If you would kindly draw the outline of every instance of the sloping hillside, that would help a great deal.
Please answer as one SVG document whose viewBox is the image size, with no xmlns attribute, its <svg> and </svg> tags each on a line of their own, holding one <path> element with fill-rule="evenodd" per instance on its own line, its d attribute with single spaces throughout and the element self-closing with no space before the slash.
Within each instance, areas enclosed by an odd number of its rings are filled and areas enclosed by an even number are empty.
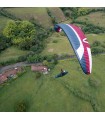
<svg viewBox="0 0 105 120">
<path fill-rule="evenodd" d="M 82 16 L 77 18 L 78 21 L 86 22 L 91 23 L 97 26 L 104 27 L 105 27 L 105 13 L 103 12 L 96 12 L 94 13 L 95 12 L 91 13 L 88 15 Z"/>
<path fill-rule="evenodd" d="M 77 60 L 74 58 L 66 60 L 61 60 L 54 69 L 49 72 L 49 74 L 45 75 L 42 74 L 40 78 L 36 80 L 36 73 L 31 71 L 29 67 L 25 69 L 28 71 L 20 77 L 10 83 L 8 82 L 3 88 L 1 85 L 0 92 L 0 111 L 15 111 L 16 104 L 20 101 L 27 101 L 28 107 L 26 111 L 55 111 L 65 111 L 63 112 L 70 111 L 80 111 L 91 111 L 105 111 L 105 82 L 104 77 L 105 79 L 105 73 L 104 75 L 105 68 L 104 63 L 105 55 L 101 55 L 97 56 L 93 56 L 93 67 L 92 74 L 89 76 L 85 75 L 82 71 L 79 65 Z M 59 73 L 61 68 L 65 69 L 69 72 L 66 76 L 56 79 L 55 80 L 54 76 Z"/>
<path fill-rule="evenodd" d="M 11 14 L 17 18 L 19 18 L 23 20 L 29 20 L 34 19 L 40 24 L 45 27 L 49 27 L 49 26 L 53 25 L 52 22 L 52 21 L 50 17 L 47 12 L 47 8 L 42 8 L 44 7 L 39 8 L 41 7 L 33 8 L 35 7 L 27 8 L 23 7 L 25 8 L 4 8 L 5 11 Z M 64 20 L 65 20 L 65 17 L 63 13 L 60 9 L 61 8 L 50 8 L 50 10 L 55 17 L 57 17 L 57 18 L 59 21 Z"/>
<path fill-rule="evenodd" d="M 80 66 L 78 61 L 75 56 L 73 58 L 58 60 L 58 64 L 51 68 L 48 74 L 40 74 L 39 79 L 37 72 L 32 72 L 30 67 L 25 67 L 25 73 L 15 79 L 10 80 L 0 85 L 0 112 L 7 111 L 16 111 L 16 107 L 21 101 L 26 104 L 26 111 L 37 111 L 35 112 L 41 111 L 45 112 L 46 111 L 51 112 L 49 111 L 57 112 L 55 111 L 74 112 L 79 111 L 79 112 L 83 111 L 87 112 L 100 111 L 105 112 L 105 52 L 96 55 L 92 54 L 92 73 L 89 75 L 85 75 L 82 70 Z M 33 19 L 43 26 L 47 28 L 54 25 L 51 15 L 52 16 L 57 19 L 57 22 L 61 22 L 67 20 L 67 21 L 62 23 L 75 23 L 81 27 L 88 28 L 86 35 L 91 46 L 91 48 L 101 48 L 105 49 L 105 35 L 104 31 L 105 25 L 104 20 L 105 22 L 105 13 L 101 11 L 87 13 L 76 18 L 66 17 L 65 16 L 61 9 L 56 7 L 52 8 L 36 8 L 32 7 L 30 8 L 4 8 L 4 15 L 0 14 L 0 26 L 1 32 L 10 18 L 18 18 L 22 20 L 29 20 Z M 73 50 L 68 41 L 67 38 L 63 32 L 57 33 L 51 31 L 50 35 L 46 39 L 45 37 L 46 43 L 45 49 L 41 52 L 43 53 L 38 54 L 49 58 L 52 54 L 57 54 L 63 56 L 64 54 L 68 55 L 74 55 Z M 27 54 L 30 50 L 24 51 L 19 49 L 14 46 L 12 46 L 0 52 L 0 61 L 4 61 L 13 59 L 17 59 L 19 56 Z M 56 80 L 55 76 L 60 73 L 61 69 L 68 71 L 68 74 L 57 79 Z M 93 30 L 97 28 L 100 32 L 95 33 Z M 51 16 L 48 14 L 48 10 L 50 10 Z M 36 55 L 37 53 L 30 53 L 30 57 L 32 54 Z M 51 62 L 44 60 L 47 61 L 49 65 Z M 11 15 L 11 17 L 5 15 Z M 101 29 L 103 29 L 102 33 Z M 90 24 L 90 26 L 87 25 Z M 90 8 L 93 9 L 95 8 Z M 90 29 L 91 28 L 91 32 Z"/>
<path fill-rule="evenodd" d="M 66 19 L 61 9 L 56 7 L 52 7 L 54 8 L 47 8 L 51 11 L 52 15 L 54 15 L 58 21 L 59 22 L 67 20 Z"/>
</svg>

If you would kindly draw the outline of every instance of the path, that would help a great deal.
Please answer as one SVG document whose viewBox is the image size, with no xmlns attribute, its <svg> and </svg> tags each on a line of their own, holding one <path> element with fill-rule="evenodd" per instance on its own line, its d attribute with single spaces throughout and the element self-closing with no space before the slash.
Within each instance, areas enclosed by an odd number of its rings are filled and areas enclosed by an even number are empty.
<svg viewBox="0 0 105 120">
<path fill-rule="evenodd" d="M 0 68 L 0 73 L 4 72 L 5 70 L 17 67 L 25 66 L 29 66 L 35 64 L 42 64 L 40 63 L 30 63 L 24 62 L 20 62 L 18 63 L 6 66 Z"/>
<path fill-rule="evenodd" d="M 35 64 L 35 65 L 38 64 L 37 65 L 42 63 L 31 63 L 24 62 L 20 62 L 18 63 L 17 63 L 10 65 L 2 67 L 0 67 L 0 73 L 1 73 L 6 70 L 12 68 L 24 66 L 29 66 Z M 75 55 L 71 55 L 69 56 L 68 54 L 67 56 L 57 58 L 59 59 L 57 60 L 69 59 L 67 58 L 72 58 L 77 57 Z M 105 53 L 98 53 L 104 55 L 105 55 Z M 93 55 L 95 56 L 94 53 Z M 97 53 L 96 55 L 98 55 Z"/>
<path fill-rule="evenodd" d="M 29 66 L 35 64 L 35 65 L 38 64 L 37 65 L 42 63 L 31 63 L 24 62 L 20 62 L 18 63 L 14 63 L 16 64 L 9 65 L 2 67 L 0 67 L 0 73 L 4 72 L 5 70 L 17 67 L 25 66 Z M 75 55 L 70 55 L 72 56 L 59 57 L 58 60 L 61 60 L 75 57 Z"/>
</svg>

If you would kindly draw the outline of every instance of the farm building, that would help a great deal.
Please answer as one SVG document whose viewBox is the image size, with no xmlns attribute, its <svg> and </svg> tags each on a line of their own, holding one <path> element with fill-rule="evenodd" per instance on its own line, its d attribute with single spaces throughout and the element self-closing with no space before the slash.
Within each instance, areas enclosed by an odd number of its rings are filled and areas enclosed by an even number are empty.
<svg viewBox="0 0 105 120">
<path fill-rule="evenodd" d="M 7 80 L 8 79 L 7 76 L 6 76 L 2 74 L 0 74 L 0 84 Z"/>
<path fill-rule="evenodd" d="M 40 65 L 31 65 L 31 70 L 34 71 L 44 72 L 48 72 L 48 68 L 46 66 Z"/>
<path fill-rule="evenodd" d="M 17 76 L 15 75 L 23 69 L 20 67 L 16 67 L 18 68 L 14 68 L 6 70 L 4 73 L 0 74 L 0 84 L 8 80 L 8 78 L 12 76 Z"/>
<path fill-rule="evenodd" d="M 21 67 L 16 67 L 18 68 L 13 68 L 8 70 L 3 73 L 8 77 L 11 75 L 16 75 L 20 70 L 21 72 Z"/>
</svg>

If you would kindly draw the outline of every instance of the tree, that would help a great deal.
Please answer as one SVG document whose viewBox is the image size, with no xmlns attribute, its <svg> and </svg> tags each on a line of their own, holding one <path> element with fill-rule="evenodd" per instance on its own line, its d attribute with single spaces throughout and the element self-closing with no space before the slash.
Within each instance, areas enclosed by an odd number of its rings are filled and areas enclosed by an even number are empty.
<svg viewBox="0 0 105 120">
<path fill-rule="evenodd" d="M 50 63 L 46 60 L 44 60 L 43 63 L 43 65 L 48 66 L 49 64 Z"/>
<path fill-rule="evenodd" d="M 65 10 L 65 13 L 64 11 L 65 16 L 70 17 L 71 17 L 71 11 L 69 10 Z"/>
<path fill-rule="evenodd" d="M 6 37 L 11 39 L 13 44 L 18 46 L 23 49 L 30 49 L 31 45 L 32 47 L 32 42 L 34 35 L 35 37 L 36 31 L 34 26 L 35 25 L 28 21 L 14 21 L 12 20 L 8 22 L 7 25 L 3 31 L 3 35 L 6 36 Z"/>
<path fill-rule="evenodd" d="M 5 49 L 11 45 L 11 40 L 8 39 L 1 34 L 0 35 L 0 52 Z"/>
<path fill-rule="evenodd" d="M 72 17 L 74 19 L 78 17 L 78 8 L 76 7 L 74 8 L 72 8 L 71 18 Z"/>
<path fill-rule="evenodd" d="M 33 63 L 36 62 L 34 63 L 41 62 L 43 61 L 43 57 L 38 54 L 39 55 L 36 54 L 34 55 L 30 55 L 27 57 L 27 61 L 30 63 Z"/>
<path fill-rule="evenodd" d="M 88 8 L 79 8 L 78 11 L 78 16 L 80 16 L 88 14 L 90 11 Z"/>
</svg>

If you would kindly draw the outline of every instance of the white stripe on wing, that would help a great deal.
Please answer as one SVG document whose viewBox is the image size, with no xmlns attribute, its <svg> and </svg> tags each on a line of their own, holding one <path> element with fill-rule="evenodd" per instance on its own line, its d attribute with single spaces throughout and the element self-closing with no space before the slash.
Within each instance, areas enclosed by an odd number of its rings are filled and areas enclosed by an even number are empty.
<svg viewBox="0 0 105 120">
<path fill-rule="evenodd" d="M 88 43 L 88 42 L 87 40 L 86 42 L 87 38 L 84 38 L 83 41 L 84 43 Z"/>
<path fill-rule="evenodd" d="M 89 70 L 90 74 L 92 70 L 92 60 L 91 53 L 91 49 L 89 48 L 87 48 L 88 53 L 89 57 L 89 61 L 90 67 L 89 65 L 90 68 L 90 72 Z"/>
<path fill-rule="evenodd" d="M 84 53 L 84 48 L 80 38 L 78 34 L 74 28 L 72 28 L 69 24 L 65 24 L 67 25 L 73 30 L 77 37 L 80 43 L 80 45 L 78 49 L 76 50 L 78 54 L 80 60 L 81 60 Z"/>
</svg>

